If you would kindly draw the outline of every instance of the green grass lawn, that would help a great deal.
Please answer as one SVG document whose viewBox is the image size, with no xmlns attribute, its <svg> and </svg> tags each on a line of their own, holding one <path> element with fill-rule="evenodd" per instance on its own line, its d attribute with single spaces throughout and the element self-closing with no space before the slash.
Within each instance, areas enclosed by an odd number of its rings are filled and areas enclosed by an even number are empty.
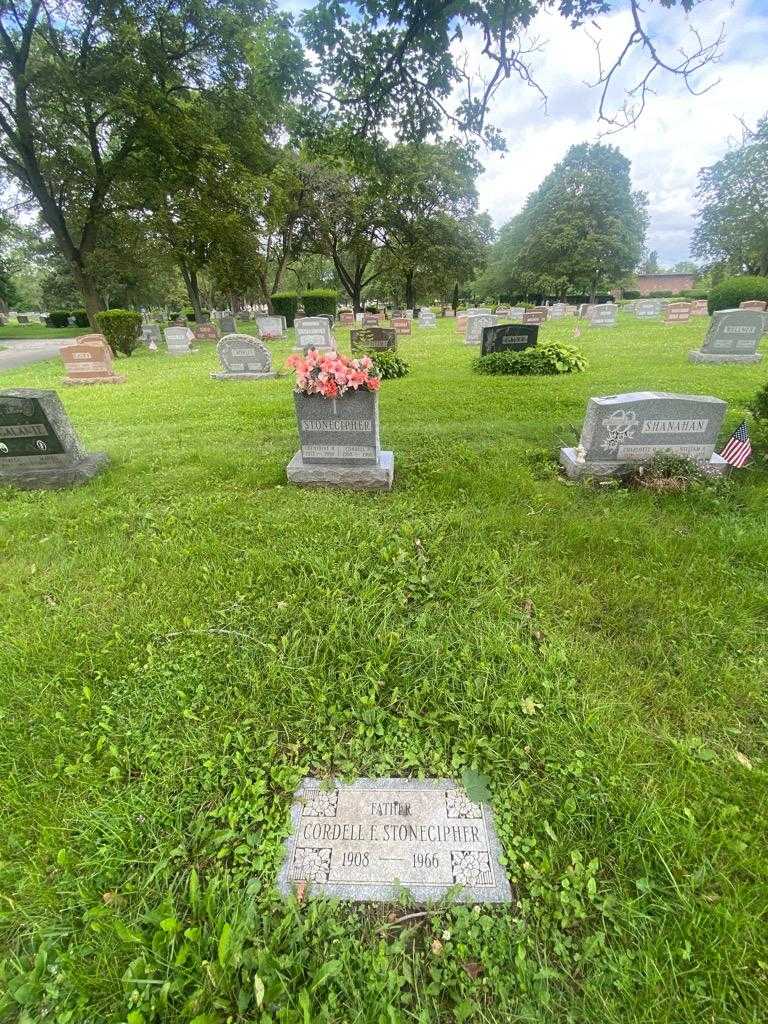
<svg viewBox="0 0 768 1024">
<path fill-rule="evenodd" d="M 727 481 L 673 495 L 566 484 L 556 470 L 557 448 L 575 441 L 588 396 L 646 389 L 715 394 L 729 402 L 722 440 L 734 429 L 766 374 L 761 366 L 693 366 L 685 356 L 705 336 L 706 320 L 670 327 L 621 317 L 617 329 L 582 329 L 587 372 L 560 378 L 490 378 L 470 373 L 473 356 L 450 321 L 401 341 L 412 374 L 381 387 L 381 443 L 396 452 L 396 480 L 391 495 L 304 491 L 285 485 L 285 466 L 298 447 L 290 377 L 255 383 L 217 383 L 213 345 L 184 360 L 143 352 L 118 364 L 127 384 L 59 391 L 89 450 L 110 453 L 111 469 L 85 488 L 56 493 L 0 491 L 2 638 L 0 645 L 0 958 L 0 1020 L 65 1024 L 279 1022 L 653 1024 L 764 1023 L 768 1004 L 767 720 L 766 465 L 763 457 Z M 459 776 L 467 767 L 486 774 L 516 902 L 512 907 L 449 908 L 393 926 L 390 906 L 280 900 L 274 889 L 293 790 L 303 776 Z M 58 387 L 62 365 L 51 362 L 4 374 L 0 386 Z M 572 339 L 572 321 L 544 325 L 540 337 Z M 291 347 L 272 346 L 280 365 Z"/>
<path fill-rule="evenodd" d="M 75 337 L 89 333 L 89 329 L 75 327 L 53 328 L 48 327 L 44 324 L 19 324 L 15 323 L 0 325 L 0 342 L 5 339 L 43 339 Z"/>
</svg>

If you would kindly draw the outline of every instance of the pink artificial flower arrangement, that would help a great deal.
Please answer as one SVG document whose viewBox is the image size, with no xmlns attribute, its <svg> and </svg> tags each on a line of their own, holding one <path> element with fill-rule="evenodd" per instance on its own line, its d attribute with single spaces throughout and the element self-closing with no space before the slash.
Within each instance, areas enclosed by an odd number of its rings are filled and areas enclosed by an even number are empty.
<svg viewBox="0 0 768 1024">
<path fill-rule="evenodd" d="M 297 377 L 296 384 L 297 390 L 308 395 L 321 395 L 327 398 L 337 398 L 349 391 L 361 388 L 374 392 L 380 389 L 380 379 L 374 374 L 374 364 L 368 356 L 364 356 L 359 359 L 352 359 L 334 352 L 320 353 L 311 348 L 305 357 L 297 354 L 288 356 L 287 365 L 295 370 Z"/>
</svg>

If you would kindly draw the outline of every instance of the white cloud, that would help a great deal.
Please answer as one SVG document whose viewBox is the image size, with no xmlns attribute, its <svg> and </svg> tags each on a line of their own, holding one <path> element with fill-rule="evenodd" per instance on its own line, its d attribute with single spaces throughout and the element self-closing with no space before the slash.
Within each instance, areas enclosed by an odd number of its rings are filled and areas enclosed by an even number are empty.
<svg viewBox="0 0 768 1024">
<path fill-rule="evenodd" d="M 690 96 L 683 83 L 668 75 L 655 80 L 657 95 L 650 97 L 639 125 L 603 139 L 617 146 L 632 162 L 633 184 L 648 193 L 650 221 L 648 245 L 658 250 L 663 264 L 688 257 L 695 207 L 694 193 L 698 169 L 717 160 L 740 135 L 739 117 L 751 124 L 768 109 L 768 68 L 763 57 L 768 30 L 768 9 L 761 14 L 762 0 L 715 0 L 696 9 L 690 19 L 707 39 L 716 36 L 722 22 L 727 33 L 722 61 L 702 76 L 702 84 L 720 78 L 719 84 L 703 96 Z M 479 180 L 480 200 L 499 226 L 512 215 L 573 143 L 598 140 L 602 128 L 597 119 L 598 91 L 584 84 L 586 79 L 594 80 L 597 65 L 593 43 L 586 34 L 599 35 L 593 27 L 574 30 L 555 13 L 538 15 L 531 30 L 547 41 L 536 59 L 537 77 L 548 96 L 548 110 L 544 114 L 535 95 L 516 80 L 505 84 L 496 95 L 491 121 L 504 132 L 508 148 L 507 154 L 481 153 L 486 170 Z M 629 15 L 625 10 L 599 20 L 604 59 L 617 52 L 629 34 Z M 655 28 L 673 56 L 685 39 L 689 27 L 683 14 L 666 11 L 656 18 Z"/>
</svg>

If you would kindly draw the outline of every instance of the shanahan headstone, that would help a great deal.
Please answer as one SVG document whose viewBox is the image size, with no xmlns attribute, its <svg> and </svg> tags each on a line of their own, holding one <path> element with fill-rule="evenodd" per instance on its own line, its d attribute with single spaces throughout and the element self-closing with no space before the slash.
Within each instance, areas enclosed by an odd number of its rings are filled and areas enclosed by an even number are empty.
<svg viewBox="0 0 768 1024">
<path fill-rule="evenodd" d="M 288 482 L 308 486 L 363 490 L 391 490 L 394 468 L 394 455 L 392 451 L 382 451 L 379 438 L 378 393 L 362 389 L 349 391 L 337 400 L 294 391 L 301 447 L 287 467 Z"/>
<path fill-rule="evenodd" d="M 501 324 L 485 327 L 482 332 L 482 343 L 481 354 L 485 355 L 497 352 L 514 351 L 520 351 L 537 345 L 539 325 Z"/>
<path fill-rule="evenodd" d="M 667 304 L 664 308 L 664 323 L 680 323 L 689 321 L 691 316 L 691 302 L 676 302 Z"/>
<path fill-rule="evenodd" d="M 377 327 L 364 327 L 350 331 L 351 351 L 395 351 L 397 347 L 397 331 L 393 328 Z"/>
<path fill-rule="evenodd" d="M 706 472 L 717 475 L 727 472 L 728 464 L 713 451 L 726 410 L 726 403 L 717 397 L 656 392 L 635 392 L 589 399 L 579 446 L 575 448 L 561 448 L 560 461 L 569 478 L 576 479 L 586 476 L 603 477 L 622 474 L 659 453 L 669 453 L 690 459 Z"/>
<path fill-rule="evenodd" d="M 0 483 L 27 490 L 66 488 L 82 484 L 93 478 L 108 465 L 109 459 L 105 453 L 90 454 L 85 450 L 75 432 L 56 391 L 21 388 L 0 391 Z"/>
<path fill-rule="evenodd" d="M 707 334 L 700 350 L 689 352 L 690 361 L 696 363 L 755 363 L 761 361 L 762 355 L 756 350 L 765 329 L 764 314 L 756 310 L 738 309 L 717 311 L 713 314 Z"/>
<path fill-rule="evenodd" d="M 211 374 L 212 378 L 220 380 L 257 380 L 274 378 L 277 374 L 272 371 L 272 361 L 270 352 L 259 339 L 249 335 L 237 333 L 231 333 L 222 337 L 218 343 L 217 352 L 223 370 Z"/>
<path fill-rule="evenodd" d="M 450 894 L 459 903 L 509 903 L 513 897 L 501 861 L 502 853 L 489 804 L 471 802 L 463 788 L 448 779 L 417 780 L 400 778 L 359 779 L 349 784 L 335 782 L 328 788 L 319 780 L 305 779 L 294 796 L 291 834 L 286 843 L 284 863 L 278 879 L 278 889 L 287 897 L 299 883 L 307 884 L 307 893 L 353 901 L 376 902 L 396 900 L 404 888 L 418 905 L 438 900 Z"/>
<path fill-rule="evenodd" d="M 67 375 L 63 383 L 70 385 L 122 383 L 126 380 L 125 376 L 115 373 L 112 362 L 112 352 L 102 334 L 92 334 L 79 337 L 71 344 L 63 346 L 59 349 Z"/>
</svg>

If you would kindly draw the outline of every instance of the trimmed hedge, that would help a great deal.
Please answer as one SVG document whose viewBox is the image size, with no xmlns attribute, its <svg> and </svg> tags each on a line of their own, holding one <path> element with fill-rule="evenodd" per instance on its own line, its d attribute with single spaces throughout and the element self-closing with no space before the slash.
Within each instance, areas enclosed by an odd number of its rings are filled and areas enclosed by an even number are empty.
<svg viewBox="0 0 768 1024">
<path fill-rule="evenodd" d="M 58 310 L 50 312 L 45 318 L 47 326 L 53 328 L 68 327 L 69 315 L 68 311 Z"/>
<path fill-rule="evenodd" d="M 670 290 L 656 290 L 648 293 L 648 297 L 655 298 L 669 298 L 674 296 L 676 294 Z"/>
<path fill-rule="evenodd" d="M 738 308 L 742 301 L 755 300 L 768 301 L 768 277 L 752 276 L 745 275 L 728 278 L 724 280 L 710 291 L 708 298 L 708 307 L 710 315 L 716 310 Z"/>
<path fill-rule="evenodd" d="M 641 294 L 640 291 L 634 290 L 623 290 L 622 295 L 623 298 L 629 300 L 636 300 L 641 298 Z"/>
<path fill-rule="evenodd" d="M 114 355 L 120 352 L 129 357 L 141 342 L 139 336 L 142 320 L 140 313 L 119 309 L 112 309 L 97 314 L 96 319 L 99 330 L 104 336 Z"/>
<path fill-rule="evenodd" d="M 72 314 L 74 317 L 76 326 L 82 328 L 88 328 L 90 324 L 87 313 L 83 308 L 78 310 L 74 310 Z"/>
<path fill-rule="evenodd" d="M 704 289 L 690 289 L 688 290 L 681 290 L 680 295 L 687 299 L 696 300 L 704 299 L 708 298 L 708 290 Z"/>
<path fill-rule="evenodd" d="M 286 292 L 282 293 L 276 293 L 271 296 L 271 303 L 274 315 L 281 315 L 285 317 L 286 323 L 289 328 L 293 326 L 299 303 L 299 297 L 297 293 L 293 292 Z"/>
<path fill-rule="evenodd" d="M 478 357 L 473 364 L 473 368 L 476 372 L 492 375 L 555 375 L 581 371 L 586 368 L 587 362 L 580 350 L 572 346 L 553 343 L 546 344 L 516 352 L 497 352 Z"/>
<path fill-rule="evenodd" d="M 335 319 L 338 301 L 338 293 L 333 289 L 313 289 L 302 294 L 302 301 L 307 317 L 311 316 L 328 315 Z"/>
</svg>

